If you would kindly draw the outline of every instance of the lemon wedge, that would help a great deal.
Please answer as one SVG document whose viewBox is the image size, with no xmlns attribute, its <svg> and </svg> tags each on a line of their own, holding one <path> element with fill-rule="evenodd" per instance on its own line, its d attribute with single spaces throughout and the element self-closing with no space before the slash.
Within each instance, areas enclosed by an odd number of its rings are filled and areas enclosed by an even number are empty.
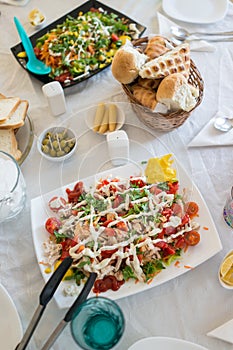
<svg viewBox="0 0 233 350">
<path fill-rule="evenodd" d="M 231 273 L 232 275 L 232 284 L 233 282 L 233 254 L 228 256 L 227 256 L 222 263 L 220 269 L 220 274 L 222 279 L 231 279 Z"/>
<path fill-rule="evenodd" d="M 224 277 L 222 277 L 222 281 L 228 285 L 231 286 L 233 286 L 233 267 L 231 267 L 228 271 Z"/>
</svg>

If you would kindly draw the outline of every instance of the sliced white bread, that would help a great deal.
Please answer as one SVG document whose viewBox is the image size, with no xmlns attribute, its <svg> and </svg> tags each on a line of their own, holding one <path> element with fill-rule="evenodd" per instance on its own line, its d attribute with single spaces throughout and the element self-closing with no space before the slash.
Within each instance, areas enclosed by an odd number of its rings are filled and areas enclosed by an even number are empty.
<svg viewBox="0 0 233 350">
<path fill-rule="evenodd" d="M 0 150 L 1 150 L 11 155 L 17 160 L 19 160 L 22 154 L 20 150 L 19 151 L 18 146 L 14 131 L 13 129 L 0 129 Z"/>
<path fill-rule="evenodd" d="M 4 98 L 0 98 L 0 123 L 4 122 L 11 117 L 12 114 L 14 113 L 18 106 L 20 102 L 20 98 L 18 97 L 12 97 L 6 98 L 2 97 Z"/>
<path fill-rule="evenodd" d="M 24 100 L 21 100 L 17 108 L 13 114 L 12 113 L 11 117 L 4 122 L 0 123 L 0 129 L 8 129 L 13 128 L 11 129 L 16 129 L 24 125 L 24 120 L 25 120 L 29 104 L 28 101 Z M 1 99 L 1 95 L 0 97 Z"/>
</svg>

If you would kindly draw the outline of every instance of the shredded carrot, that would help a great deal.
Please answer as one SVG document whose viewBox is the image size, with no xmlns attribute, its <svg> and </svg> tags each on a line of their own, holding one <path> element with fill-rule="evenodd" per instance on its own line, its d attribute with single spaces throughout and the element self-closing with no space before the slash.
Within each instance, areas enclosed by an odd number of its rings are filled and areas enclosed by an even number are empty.
<svg viewBox="0 0 233 350">
<path fill-rule="evenodd" d="M 188 265 L 184 265 L 184 267 L 188 269 L 192 269 L 192 267 Z"/>
<path fill-rule="evenodd" d="M 86 246 L 82 245 L 78 248 L 77 252 L 79 253 L 85 249 L 85 247 Z"/>
<path fill-rule="evenodd" d="M 209 230 L 209 228 L 204 226 L 203 229 L 205 230 Z"/>
<path fill-rule="evenodd" d="M 181 267 L 178 265 L 180 265 L 180 261 L 176 261 L 174 265 L 177 267 Z"/>
<path fill-rule="evenodd" d="M 152 278 L 148 280 L 147 283 L 148 284 L 150 284 L 153 280 L 153 278 Z"/>
<path fill-rule="evenodd" d="M 41 264 L 45 266 L 49 266 L 49 264 L 42 261 L 40 261 L 39 264 Z"/>
<path fill-rule="evenodd" d="M 184 252 L 186 253 L 188 249 L 189 246 L 186 244 L 186 246 L 184 248 Z"/>
</svg>

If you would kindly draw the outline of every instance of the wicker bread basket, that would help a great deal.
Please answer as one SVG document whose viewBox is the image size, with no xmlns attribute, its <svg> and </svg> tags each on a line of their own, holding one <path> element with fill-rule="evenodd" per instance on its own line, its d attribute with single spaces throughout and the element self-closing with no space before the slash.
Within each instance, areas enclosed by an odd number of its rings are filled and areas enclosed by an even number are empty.
<svg viewBox="0 0 233 350">
<path fill-rule="evenodd" d="M 163 131 L 169 131 L 174 129 L 182 125 L 190 115 L 193 110 L 201 103 L 203 97 L 204 83 L 199 71 L 193 61 L 191 59 L 190 70 L 190 74 L 188 80 L 190 84 L 199 89 L 199 97 L 197 98 L 197 102 L 195 106 L 192 110 L 188 112 L 181 110 L 164 114 L 156 112 L 154 112 L 141 104 L 134 96 L 131 89 L 131 84 L 122 84 L 122 87 L 128 98 L 131 103 L 134 110 L 139 119 L 146 125 L 156 130 Z M 142 53 L 144 51 L 148 41 L 148 37 L 144 37 L 133 41 L 133 46 L 139 48 Z"/>
</svg>

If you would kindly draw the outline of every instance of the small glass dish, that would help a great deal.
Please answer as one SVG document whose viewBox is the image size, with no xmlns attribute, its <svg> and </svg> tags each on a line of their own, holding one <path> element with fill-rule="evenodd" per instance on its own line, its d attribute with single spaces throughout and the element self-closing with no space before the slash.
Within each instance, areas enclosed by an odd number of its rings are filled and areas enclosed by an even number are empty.
<svg viewBox="0 0 233 350">
<path fill-rule="evenodd" d="M 74 340 L 82 349 L 89 350 L 105 350 L 112 349 L 120 340 L 124 332 L 125 324 L 124 316 L 119 306 L 113 300 L 103 297 L 93 297 L 82 303 L 77 309 L 74 317 L 71 322 L 71 332 Z"/>
<path fill-rule="evenodd" d="M 31 149 L 33 143 L 34 137 L 34 131 L 33 124 L 31 120 L 28 115 L 27 115 L 24 122 L 24 125 L 18 129 L 15 130 L 15 135 L 18 145 L 19 150 L 23 153 L 18 161 L 19 166 L 20 165 L 24 162 L 28 155 Z"/>
<path fill-rule="evenodd" d="M 86 123 L 89 129 L 90 129 L 94 132 L 101 134 L 106 135 L 111 132 L 109 129 L 105 132 L 101 133 L 99 131 L 95 131 L 94 128 L 96 112 L 99 105 L 94 105 L 85 110 L 86 113 L 85 118 Z M 116 117 L 116 125 L 114 130 L 111 131 L 116 131 L 120 129 L 121 129 L 125 122 L 125 114 L 122 108 L 116 103 L 107 102 L 105 103 L 100 103 L 106 108 L 104 109 L 109 108 L 110 105 L 115 105 L 116 107 L 117 114 Z"/>
<path fill-rule="evenodd" d="M 33 9 L 28 15 L 28 19 L 30 23 L 33 27 L 37 29 L 41 28 L 44 24 L 46 20 L 46 19 L 42 12 L 38 9 Z"/>
<path fill-rule="evenodd" d="M 75 153 L 77 146 L 77 138 L 73 130 L 65 127 L 51 127 L 44 130 L 39 136 L 37 142 L 37 146 L 38 150 L 43 157 L 49 160 L 56 162 L 60 162 L 65 160 L 71 157 Z"/>
<path fill-rule="evenodd" d="M 11 155 L 5 152 L 0 151 L 0 170 L 1 168 L 0 177 L 0 223 L 6 220 L 8 220 L 14 217 L 20 213 L 24 207 L 26 198 L 26 187 L 23 175 L 17 162 Z"/>
</svg>

